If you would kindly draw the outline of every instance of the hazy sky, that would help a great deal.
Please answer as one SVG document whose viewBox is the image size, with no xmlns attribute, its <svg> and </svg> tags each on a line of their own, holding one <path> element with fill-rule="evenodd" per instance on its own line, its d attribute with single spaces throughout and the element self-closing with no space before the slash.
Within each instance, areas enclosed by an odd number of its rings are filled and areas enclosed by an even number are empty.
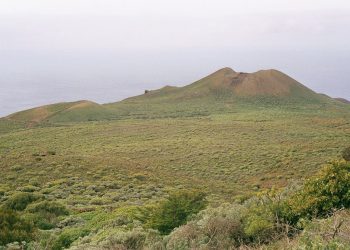
<svg viewBox="0 0 350 250">
<path fill-rule="evenodd" d="M 288 74 L 318 92 L 322 92 L 335 97 L 340 96 L 350 99 L 350 0 L 189 0 L 5 0 L 0 0 L 0 116 L 22 109 L 55 102 L 88 99 L 102 103 L 120 100 L 126 97 L 142 93 L 144 89 L 155 89 L 167 84 L 181 86 L 192 82 L 222 67 L 228 66 L 237 71 L 253 72 L 261 69 L 276 68 Z"/>
</svg>

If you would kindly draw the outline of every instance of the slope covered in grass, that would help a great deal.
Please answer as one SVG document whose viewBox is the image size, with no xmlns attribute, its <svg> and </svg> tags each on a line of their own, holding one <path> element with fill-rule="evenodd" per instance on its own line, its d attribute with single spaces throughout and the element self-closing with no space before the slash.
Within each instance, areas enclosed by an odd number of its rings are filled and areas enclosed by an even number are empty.
<svg viewBox="0 0 350 250">
<path fill-rule="evenodd" d="M 121 117 L 147 118 L 162 117 L 182 117 L 205 116 L 211 114 L 235 113 L 244 110 L 257 110 L 267 108 L 286 110 L 308 110 L 312 112 L 320 109 L 339 112 L 350 109 L 340 102 L 324 95 L 318 94 L 303 85 L 290 77 L 276 70 L 264 70 L 253 73 L 238 73 L 229 68 L 224 68 L 212 74 L 189 85 L 182 87 L 175 87 L 167 86 L 158 90 L 148 91 L 143 95 L 132 97 L 120 102 L 105 105 L 114 110 Z"/>
<path fill-rule="evenodd" d="M 30 127 L 38 125 L 46 125 L 51 123 L 60 122 L 70 122 L 93 121 L 107 119 L 114 117 L 114 113 L 107 108 L 102 105 L 89 101 L 85 101 L 69 102 L 47 105 L 31 109 L 18 112 L 10 115 L 4 118 L 0 119 L 0 128 L 2 127 L 10 129 L 8 124 L 12 124 L 14 128 L 19 127 Z"/>
</svg>

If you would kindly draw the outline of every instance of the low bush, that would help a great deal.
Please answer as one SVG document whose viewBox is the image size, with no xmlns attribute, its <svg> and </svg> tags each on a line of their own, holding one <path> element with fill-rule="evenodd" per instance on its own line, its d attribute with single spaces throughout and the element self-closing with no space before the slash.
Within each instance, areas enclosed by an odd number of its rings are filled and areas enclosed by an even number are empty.
<svg viewBox="0 0 350 250">
<path fill-rule="evenodd" d="M 164 234 L 168 234 L 175 228 L 181 225 L 185 224 L 190 216 L 195 214 L 206 207 L 207 202 L 205 198 L 205 194 L 200 192 L 194 191 L 181 191 L 177 192 L 171 193 L 167 200 L 164 201 L 151 212 L 149 217 L 147 220 L 147 225 L 152 228 L 159 230 L 160 233 Z"/>
<path fill-rule="evenodd" d="M 20 211 L 24 210 L 29 204 L 39 199 L 39 197 L 31 193 L 23 192 L 12 195 L 5 203 L 4 206 L 7 209 L 13 210 Z"/>
<path fill-rule="evenodd" d="M 32 204 L 28 206 L 27 211 L 31 212 L 32 213 L 37 213 L 41 214 L 48 213 L 57 216 L 67 215 L 70 213 L 69 212 L 64 205 L 60 204 L 60 203 L 48 201 L 40 201 L 42 202 Z"/>
<path fill-rule="evenodd" d="M 72 228 L 62 232 L 55 241 L 52 246 L 52 250 L 61 250 L 65 248 L 67 248 L 76 240 L 81 237 L 83 237 L 89 234 L 89 231 L 77 228 Z"/>
<path fill-rule="evenodd" d="M 17 241 L 18 242 L 27 241 L 27 242 L 33 239 L 35 234 L 35 230 L 32 224 L 26 221 L 19 216 L 16 212 L 12 211 L 4 210 L 0 210 L 0 245 L 5 245 L 9 243 Z"/>
<path fill-rule="evenodd" d="M 309 219 L 328 216 L 338 209 L 346 208 L 350 208 L 350 163 L 343 161 L 336 161 L 326 166 L 316 175 L 308 180 L 300 190 L 289 198 L 286 202 L 289 208 L 289 214 L 287 214 L 287 218 L 292 224 L 296 224 L 299 219 Z"/>
<path fill-rule="evenodd" d="M 105 248 L 110 249 L 134 249 L 132 250 L 144 249 L 144 245 L 147 235 L 145 231 L 141 229 L 135 229 L 128 231 L 124 232 L 120 232 L 114 235 L 107 240 L 108 243 L 104 246 Z"/>
<path fill-rule="evenodd" d="M 246 219 L 245 223 L 244 232 L 246 236 L 249 240 L 251 242 L 257 242 L 266 243 L 270 241 L 275 233 L 276 227 L 275 229 L 275 224 L 274 217 L 269 214 L 258 214 L 253 212 L 247 216 Z"/>
<path fill-rule="evenodd" d="M 345 148 L 342 153 L 342 156 L 344 160 L 350 162 L 350 147 L 346 148 Z"/>
<path fill-rule="evenodd" d="M 316 219 L 307 223 L 305 228 L 301 235 L 298 238 L 298 249 L 327 249 L 342 250 L 349 249 L 350 245 L 350 210 L 342 210 L 337 212 L 333 216 L 323 219 Z"/>
<path fill-rule="evenodd" d="M 36 227 L 42 230 L 49 230 L 55 228 L 55 219 L 51 214 L 51 216 L 47 214 L 34 214 L 28 213 L 30 214 L 25 214 L 23 215 L 25 219 L 32 222 L 35 226 Z"/>
<path fill-rule="evenodd" d="M 33 203 L 28 206 L 25 211 L 26 212 L 26 217 L 30 220 L 34 222 L 35 226 L 43 230 L 48 230 L 56 227 L 56 225 L 59 221 L 59 216 L 64 216 L 69 214 L 68 210 L 63 205 L 56 202 L 46 201 L 41 201 L 37 203 Z"/>
</svg>

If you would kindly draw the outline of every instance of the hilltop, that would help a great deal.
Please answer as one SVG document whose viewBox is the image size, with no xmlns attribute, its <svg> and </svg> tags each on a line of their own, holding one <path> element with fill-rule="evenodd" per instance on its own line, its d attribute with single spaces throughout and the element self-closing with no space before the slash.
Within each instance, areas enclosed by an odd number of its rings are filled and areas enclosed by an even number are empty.
<svg viewBox="0 0 350 250">
<path fill-rule="evenodd" d="M 149 91 L 143 95 L 130 98 L 124 101 L 141 101 L 145 100 L 154 101 L 185 101 L 203 98 L 214 97 L 218 101 L 222 101 L 234 98 L 246 98 L 247 101 L 262 97 L 286 99 L 292 98 L 297 99 L 308 99 L 308 101 L 316 101 L 323 102 L 327 99 L 311 90 L 287 75 L 277 70 L 262 70 L 257 72 L 251 73 L 236 72 L 230 68 L 223 68 L 189 85 L 182 87 L 177 87 L 167 86 L 159 90 Z"/>
<path fill-rule="evenodd" d="M 101 105 L 90 101 L 83 101 L 53 104 L 23 111 L 7 116 L 5 120 L 13 122 L 23 122 L 29 124 L 37 124 L 47 122 L 66 122 L 89 121 L 107 120 L 127 118 L 176 117 L 201 116 L 217 113 L 234 112 L 238 109 L 284 108 L 317 110 L 326 108 L 333 109 L 341 109 L 345 106 L 343 100 L 336 100 L 322 94 L 318 94 L 287 75 L 277 70 L 262 70 L 252 73 L 237 72 L 229 68 L 223 68 L 193 83 L 183 87 L 167 86 L 157 90 L 146 91 L 141 95 L 128 98 L 123 101 Z"/>
</svg>

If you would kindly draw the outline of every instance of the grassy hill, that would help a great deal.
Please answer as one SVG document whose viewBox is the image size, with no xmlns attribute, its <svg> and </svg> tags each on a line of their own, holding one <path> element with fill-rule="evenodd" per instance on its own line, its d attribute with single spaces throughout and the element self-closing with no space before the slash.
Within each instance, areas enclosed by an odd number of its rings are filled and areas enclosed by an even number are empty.
<svg viewBox="0 0 350 250">
<path fill-rule="evenodd" d="M 288 76 L 276 70 L 264 70 L 249 74 L 250 73 L 238 73 L 229 68 L 223 68 L 204 78 L 191 84 L 181 88 L 167 86 L 159 90 L 149 92 L 145 95 L 132 98 L 129 98 L 128 101 L 146 100 L 155 102 L 170 101 L 186 101 L 211 97 L 215 98 L 219 101 L 226 101 L 227 99 L 248 97 L 257 98 L 261 97 L 290 98 L 300 99 L 305 98 L 313 98 L 310 101 L 323 99 L 320 96 Z"/>
<path fill-rule="evenodd" d="M 286 75 L 276 70 L 264 70 L 249 74 L 247 73 L 237 73 L 229 68 L 224 68 L 212 74 L 189 85 L 182 87 L 175 87 L 167 86 L 158 90 L 148 91 L 144 94 L 139 96 L 129 98 L 119 102 L 104 105 L 116 112 L 119 117 L 147 118 L 164 117 L 183 117 L 206 116 L 212 114 L 220 114 L 240 112 L 243 110 L 252 111 L 262 109 L 302 110 L 317 111 L 321 109 L 335 110 L 349 109 L 349 107 L 338 101 L 324 95 L 318 94 Z"/>
</svg>

